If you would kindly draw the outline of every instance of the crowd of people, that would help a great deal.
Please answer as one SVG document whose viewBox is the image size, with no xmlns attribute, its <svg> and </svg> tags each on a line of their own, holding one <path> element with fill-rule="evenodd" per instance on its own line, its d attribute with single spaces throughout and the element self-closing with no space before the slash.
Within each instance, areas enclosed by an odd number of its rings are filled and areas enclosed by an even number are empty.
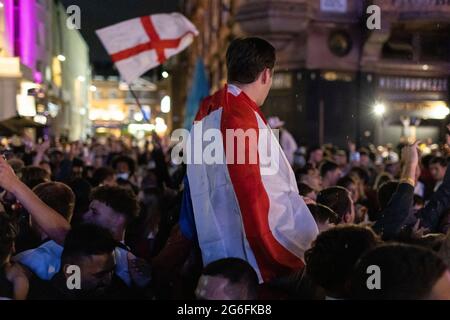
<svg viewBox="0 0 450 320">
<path fill-rule="evenodd" d="M 283 127 L 283 122 L 275 117 L 266 122 L 261 109 L 271 88 L 276 57 L 274 46 L 260 38 L 233 39 L 227 52 L 228 84 L 201 103 L 192 132 L 193 150 L 205 151 L 208 147 L 202 139 L 196 139 L 196 127 L 212 128 L 219 132 L 231 130 L 281 129 L 278 144 L 275 135 L 269 136 L 277 171 L 267 174 L 258 156 L 255 163 L 237 163 L 230 160 L 243 154 L 228 156 L 227 140 L 215 150 L 216 155 L 227 154 L 227 163 L 208 162 L 176 164 L 171 157 L 171 149 L 154 133 L 143 146 L 128 138 L 103 137 L 74 142 L 54 138 L 35 144 L 29 139 L 3 141 L 0 160 L 0 298 L 5 299 L 152 299 L 248 300 L 283 299 L 450 299 L 450 165 L 450 126 L 446 142 L 440 146 L 419 142 L 380 147 L 349 144 L 343 149 L 330 145 L 298 147 L 293 137 Z M 266 141 L 259 140 L 241 150 L 264 157 Z"/>
<path fill-rule="evenodd" d="M 49 141 L 34 145 L 4 146 L 0 163 L 1 208 L 0 221 L 0 297 L 7 299 L 235 299 L 450 299 L 450 235 L 450 173 L 447 166 L 448 146 L 429 149 L 425 144 L 399 145 L 399 151 L 389 146 L 384 153 L 374 148 L 358 148 L 351 143 L 347 149 L 339 149 L 329 145 L 309 148 L 302 165 L 294 164 L 298 188 L 318 226 L 319 235 L 304 255 L 306 267 L 268 283 L 261 283 L 252 267 L 245 261 L 233 257 L 217 260 L 204 267 L 198 244 L 181 233 L 179 223 L 185 165 L 174 166 L 170 158 L 170 151 L 153 135 L 153 141 L 140 148 L 133 146 L 132 140 L 109 138 L 62 144 Z M 369 290 L 367 268 L 372 265 L 379 266 L 381 271 L 380 285 L 383 290 Z M 72 265 L 80 268 L 79 289 L 70 286 L 74 272 Z"/>
</svg>

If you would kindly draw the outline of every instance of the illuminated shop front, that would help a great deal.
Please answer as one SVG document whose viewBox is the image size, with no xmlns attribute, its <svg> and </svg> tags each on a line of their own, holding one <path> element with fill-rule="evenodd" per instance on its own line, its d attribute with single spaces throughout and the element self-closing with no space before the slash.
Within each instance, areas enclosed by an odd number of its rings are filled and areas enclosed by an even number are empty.
<svg viewBox="0 0 450 320">
<path fill-rule="evenodd" d="M 108 77 L 96 76 L 94 79 L 90 88 L 91 100 L 91 106 L 89 112 L 89 118 L 92 124 L 95 135 L 115 135 L 113 136 L 130 135 L 139 139 L 143 139 L 154 131 L 160 136 L 164 136 L 168 131 L 168 120 L 170 116 L 171 108 L 170 96 L 163 91 L 159 90 L 156 85 L 144 79 L 140 79 L 133 85 L 133 89 L 138 97 L 142 110 L 138 106 L 135 99 L 129 90 L 128 85 L 120 81 L 118 77 Z"/>
</svg>

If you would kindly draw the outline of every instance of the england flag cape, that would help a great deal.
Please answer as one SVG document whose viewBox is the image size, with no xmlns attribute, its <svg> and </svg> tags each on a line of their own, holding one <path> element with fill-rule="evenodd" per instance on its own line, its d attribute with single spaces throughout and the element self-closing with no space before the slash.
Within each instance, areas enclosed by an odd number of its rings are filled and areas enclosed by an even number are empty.
<svg viewBox="0 0 450 320">
<path fill-rule="evenodd" d="M 197 240 L 201 250 L 204 265 L 222 258 L 233 257 L 244 259 L 255 269 L 261 282 L 268 281 L 301 269 L 304 265 L 304 254 L 318 234 L 318 228 L 304 201 L 299 194 L 294 173 L 274 134 L 268 126 L 260 108 L 243 92 L 237 86 L 227 85 L 221 90 L 204 100 L 197 114 L 188 142 L 196 155 L 207 151 L 209 141 L 207 132 L 210 128 L 221 132 L 223 138 L 219 142 L 219 156 L 227 160 L 215 163 L 198 161 L 194 163 L 188 161 L 184 196 L 180 219 L 180 227 L 186 237 Z M 248 143 L 245 147 L 246 158 L 244 163 L 235 160 L 239 156 L 238 145 L 228 149 L 230 142 L 226 133 L 240 131 L 256 132 L 256 143 Z M 250 161 L 252 151 L 256 152 L 256 161 Z"/>
</svg>

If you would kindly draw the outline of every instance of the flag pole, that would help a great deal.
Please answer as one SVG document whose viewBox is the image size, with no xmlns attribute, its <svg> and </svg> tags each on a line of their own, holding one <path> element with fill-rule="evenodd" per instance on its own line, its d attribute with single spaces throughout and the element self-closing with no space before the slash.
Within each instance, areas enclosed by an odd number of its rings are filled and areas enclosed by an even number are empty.
<svg viewBox="0 0 450 320">
<path fill-rule="evenodd" d="M 150 121 L 151 120 L 147 118 L 147 116 L 144 111 L 136 93 L 135 92 L 132 88 L 131 84 L 128 84 L 129 91 L 130 91 L 136 102 L 142 114 L 145 121 L 149 123 Z"/>
</svg>

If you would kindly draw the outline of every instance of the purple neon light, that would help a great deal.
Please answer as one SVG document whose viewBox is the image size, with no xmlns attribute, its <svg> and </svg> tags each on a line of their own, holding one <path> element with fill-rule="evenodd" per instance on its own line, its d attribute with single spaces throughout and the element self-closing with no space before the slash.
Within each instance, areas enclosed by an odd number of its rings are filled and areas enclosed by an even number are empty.
<svg viewBox="0 0 450 320">
<path fill-rule="evenodd" d="M 42 83 L 43 79 L 42 73 L 37 71 L 35 71 L 34 74 L 34 81 L 37 83 Z"/>
<path fill-rule="evenodd" d="M 22 63 L 27 66 L 34 70 L 35 70 L 36 54 L 36 44 L 35 33 L 37 28 L 36 17 L 36 5 L 35 0 L 22 0 L 19 2 L 20 22 L 20 55 Z"/>
</svg>

